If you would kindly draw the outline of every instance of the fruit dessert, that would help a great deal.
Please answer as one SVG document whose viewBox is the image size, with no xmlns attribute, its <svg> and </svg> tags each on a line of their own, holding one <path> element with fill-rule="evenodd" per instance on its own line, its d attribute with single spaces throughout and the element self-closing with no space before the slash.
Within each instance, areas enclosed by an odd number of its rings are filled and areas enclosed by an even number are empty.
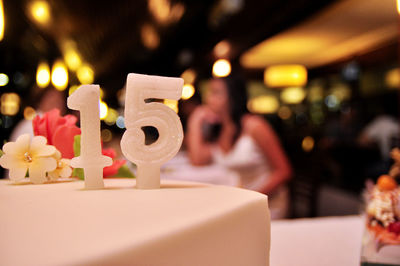
<svg viewBox="0 0 400 266">
<path fill-rule="evenodd" d="M 367 195 L 367 227 L 369 232 L 373 235 L 376 242 L 377 250 L 386 245 L 400 245 L 400 187 L 396 179 L 400 174 L 400 149 L 396 148 L 391 152 L 391 155 L 394 160 L 394 164 L 390 170 L 388 175 L 383 175 L 378 178 L 376 185 L 369 188 Z"/>
</svg>

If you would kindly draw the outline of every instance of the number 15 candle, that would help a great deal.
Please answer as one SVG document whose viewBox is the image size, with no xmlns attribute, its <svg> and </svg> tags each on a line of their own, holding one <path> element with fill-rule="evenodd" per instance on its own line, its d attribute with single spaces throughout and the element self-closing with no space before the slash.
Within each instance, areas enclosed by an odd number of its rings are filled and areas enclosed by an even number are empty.
<svg viewBox="0 0 400 266">
<path fill-rule="evenodd" d="M 165 162 L 171 159 L 179 150 L 183 140 L 183 134 L 182 125 L 179 118 L 175 112 L 164 104 L 157 102 L 151 102 L 150 99 L 168 99 L 179 100 L 181 96 L 183 84 L 183 79 L 179 78 L 174 78 L 136 74 L 128 74 L 126 89 L 125 112 L 125 121 L 126 131 L 121 140 L 121 148 L 124 155 L 131 161 L 137 165 L 137 179 L 136 186 L 140 189 L 154 189 L 160 187 L 160 166 Z M 145 135 L 142 129 L 147 126 L 155 127 L 159 133 L 159 137 L 153 144 L 145 145 Z"/>
</svg>

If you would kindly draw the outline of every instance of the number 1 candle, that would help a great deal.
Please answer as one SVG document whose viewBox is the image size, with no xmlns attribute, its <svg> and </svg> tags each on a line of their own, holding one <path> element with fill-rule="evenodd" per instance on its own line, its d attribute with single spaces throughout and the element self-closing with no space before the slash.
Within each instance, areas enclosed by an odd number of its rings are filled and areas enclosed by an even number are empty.
<svg viewBox="0 0 400 266">
<path fill-rule="evenodd" d="M 183 134 L 182 125 L 179 118 L 175 112 L 164 104 L 157 102 L 151 102 L 150 99 L 168 99 L 179 100 L 181 96 L 183 84 L 183 79 L 179 78 L 174 78 L 136 74 L 128 74 L 126 89 L 125 110 L 125 121 L 126 131 L 121 140 L 121 148 L 124 155 L 131 161 L 137 165 L 137 178 L 136 187 L 140 189 L 154 189 L 160 187 L 160 168 L 161 164 L 171 159 L 179 150 L 183 140 Z M 145 145 L 145 136 L 142 129 L 147 126 L 155 127 L 159 133 L 159 137 L 153 144 Z"/>
<path fill-rule="evenodd" d="M 80 111 L 81 137 L 81 153 L 79 157 L 74 157 L 71 161 L 71 167 L 84 168 L 85 189 L 99 189 L 104 187 L 103 174 L 103 168 L 112 164 L 112 160 L 110 157 L 102 155 L 101 151 L 100 132 L 99 101 L 100 89 L 98 85 L 81 85 L 72 95 L 68 97 L 67 104 L 70 109 L 76 110 Z"/>
</svg>

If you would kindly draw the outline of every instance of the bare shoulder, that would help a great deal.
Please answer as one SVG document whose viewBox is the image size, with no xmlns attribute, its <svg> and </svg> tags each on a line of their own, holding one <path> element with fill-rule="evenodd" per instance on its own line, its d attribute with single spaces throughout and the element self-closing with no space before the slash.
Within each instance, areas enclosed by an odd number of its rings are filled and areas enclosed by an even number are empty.
<svg viewBox="0 0 400 266">
<path fill-rule="evenodd" d="M 251 114 L 247 114 L 243 117 L 242 124 L 243 130 L 248 134 L 252 135 L 257 134 L 262 132 L 265 133 L 265 131 L 270 131 L 270 127 L 267 121 L 263 118 L 257 115 Z"/>
</svg>

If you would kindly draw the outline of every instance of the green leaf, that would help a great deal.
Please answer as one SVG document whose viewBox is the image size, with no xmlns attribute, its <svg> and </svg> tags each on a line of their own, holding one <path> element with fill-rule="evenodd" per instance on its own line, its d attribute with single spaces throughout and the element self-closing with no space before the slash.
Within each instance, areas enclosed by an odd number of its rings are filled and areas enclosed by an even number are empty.
<svg viewBox="0 0 400 266">
<path fill-rule="evenodd" d="M 0 148 L 0 158 L 4 153 Z"/>
<path fill-rule="evenodd" d="M 80 143 L 81 145 L 81 135 L 75 135 L 74 138 L 73 148 L 74 150 L 74 156 L 76 157 L 80 156 L 81 150 Z M 73 171 L 72 176 L 75 176 L 82 180 L 84 179 L 84 170 L 81 168 L 74 168 Z"/>
<path fill-rule="evenodd" d="M 81 151 L 80 147 L 81 141 L 81 135 L 75 135 L 74 138 L 73 148 L 74 150 L 74 156 L 76 157 L 80 156 Z"/>
</svg>

